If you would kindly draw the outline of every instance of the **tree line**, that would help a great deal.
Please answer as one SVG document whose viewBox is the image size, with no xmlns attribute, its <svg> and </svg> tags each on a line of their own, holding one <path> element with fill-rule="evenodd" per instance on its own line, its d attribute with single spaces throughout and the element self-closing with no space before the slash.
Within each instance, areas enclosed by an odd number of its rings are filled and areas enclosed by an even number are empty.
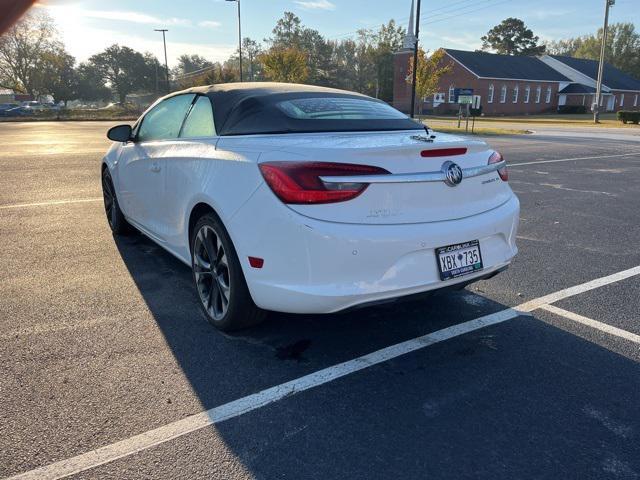
<svg viewBox="0 0 640 480">
<path fill-rule="evenodd" d="M 116 99 L 122 104 L 130 93 L 164 92 L 166 88 L 164 65 L 151 53 L 142 53 L 128 47 L 115 44 L 78 64 L 59 39 L 53 21 L 46 13 L 39 12 L 29 14 L 0 37 L 0 87 L 31 95 L 35 98 L 50 94 L 57 103 L 80 98 L 87 101 Z M 290 12 L 277 21 L 270 38 L 261 43 L 249 38 L 243 38 L 243 78 L 258 81 L 267 80 L 289 82 L 302 82 L 357 91 L 391 101 L 393 94 L 393 53 L 401 47 L 405 31 L 392 20 L 377 30 L 359 30 L 357 39 L 335 40 L 326 39 L 316 30 L 304 26 L 299 17 Z M 235 52 L 226 62 L 212 62 L 197 54 L 182 55 L 171 73 L 171 88 L 185 88 L 191 86 L 239 81 L 240 77 L 239 51 Z"/>
<path fill-rule="evenodd" d="M 156 81 L 158 69 L 162 68 L 155 56 L 149 53 L 143 54 L 125 46 L 114 45 L 91 57 L 86 61 L 77 65 L 74 57 L 68 53 L 63 43 L 59 40 L 52 19 L 46 13 L 29 13 L 0 37 L 0 87 L 24 93 L 36 98 L 50 94 L 56 102 L 67 102 L 74 99 L 92 100 L 110 100 L 115 96 L 122 104 L 125 100 L 126 95 L 135 91 L 152 89 Z"/>
<path fill-rule="evenodd" d="M 165 66 L 151 53 L 142 53 L 128 47 L 115 44 L 78 64 L 59 39 L 53 21 L 45 12 L 29 13 L 0 38 L 0 86 L 34 96 L 51 95 L 57 103 L 78 99 L 87 101 L 115 99 L 122 104 L 130 93 L 161 93 L 167 90 Z M 285 12 L 273 28 L 272 35 L 261 42 L 246 37 L 242 41 L 242 72 L 244 80 L 306 83 L 360 92 L 390 102 L 393 96 L 394 52 L 400 50 L 406 31 L 392 20 L 376 29 L 360 29 L 354 39 L 333 40 L 323 37 L 317 30 L 307 27 L 295 13 Z M 546 53 L 598 59 L 602 29 L 597 34 L 544 43 L 518 18 L 507 18 L 481 38 L 484 50 L 513 55 L 537 55 Z M 182 55 L 170 73 L 172 89 L 211 84 L 240 81 L 240 59 L 237 51 L 225 62 L 212 62 L 197 54 Z M 633 76 L 640 77 L 640 37 L 630 22 L 611 25 L 606 48 L 608 62 Z M 450 70 L 442 63 L 444 52 L 437 51 L 430 55 L 421 50 L 419 54 L 417 94 L 419 98 L 434 93 L 439 77 Z"/>
<path fill-rule="evenodd" d="M 306 83 L 355 91 L 391 101 L 393 96 L 393 53 L 400 49 L 406 32 L 392 20 L 375 30 L 363 29 L 359 30 L 355 39 L 333 40 L 325 38 L 316 30 L 303 25 L 301 19 L 292 12 L 285 12 L 282 18 L 277 21 L 270 38 L 265 39 L 263 45 L 249 38 L 243 38 L 243 78 L 256 81 L 268 80 L 282 82 Z M 177 66 L 171 73 L 178 87 L 184 87 L 238 81 L 240 69 L 239 51 L 222 63 L 210 62 L 198 55 L 184 55 L 179 57 Z"/>
</svg>

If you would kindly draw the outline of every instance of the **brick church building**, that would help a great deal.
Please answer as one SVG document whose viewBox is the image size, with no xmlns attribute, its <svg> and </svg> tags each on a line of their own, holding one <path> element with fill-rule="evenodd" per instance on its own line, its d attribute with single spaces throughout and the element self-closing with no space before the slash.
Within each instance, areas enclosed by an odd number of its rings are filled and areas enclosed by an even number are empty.
<svg viewBox="0 0 640 480">
<path fill-rule="evenodd" d="M 475 95 L 480 95 L 484 115 L 520 115 L 556 112 L 563 105 L 585 106 L 588 112 L 595 99 L 596 82 L 598 67 L 598 61 L 551 55 L 533 56 L 515 56 L 448 49 L 444 49 L 446 62 L 451 66 L 451 71 L 440 79 L 438 93 L 418 100 L 424 113 L 445 114 L 457 112 L 459 107 L 455 102 L 454 88 L 472 88 Z M 605 63 L 601 99 L 602 111 L 640 110 L 640 81 Z M 402 47 L 394 56 L 394 92 L 393 105 L 402 111 L 409 112 L 411 101 L 411 86 L 408 80 L 409 68 L 416 39 L 414 32 L 413 0 L 409 25 Z"/>
</svg>

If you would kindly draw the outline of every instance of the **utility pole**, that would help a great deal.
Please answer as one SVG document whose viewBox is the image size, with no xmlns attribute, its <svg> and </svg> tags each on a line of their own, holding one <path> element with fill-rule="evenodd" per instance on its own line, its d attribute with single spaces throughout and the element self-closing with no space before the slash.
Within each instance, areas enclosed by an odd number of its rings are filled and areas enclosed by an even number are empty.
<svg viewBox="0 0 640 480">
<path fill-rule="evenodd" d="M 241 22 L 241 17 L 240 0 L 227 0 L 225 1 L 237 2 L 238 26 L 238 47 L 239 51 L 240 73 L 240 82 L 244 81 L 243 80 L 243 68 L 242 49 L 242 45 Z"/>
<path fill-rule="evenodd" d="M 170 93 L 170 89 L 169 74 L 167 57 L 166 42 L 165 33 L 169 30 L 165 29 L 154 29 L 154 31 L 162 33 L 164 49 L 165 65 L 166 83 L 166 87 L 167 93 Z"/>
<path fill-rule="evenodd" d="M 615 0 L 605 0 L 605 11 L 603 31 L 601 42 L 601 47 L 597 80 L 595 104 L 593 109 L 594 119 L 594 123 L 599 123 L 599 114 L 602 92 L 602 83 L 603 71 L 608 29 L 609 8 L 615 4 Z"/>
<path fill-rule="evenodd" d="M 415 31 L 415 42 L 414 51 L 413 72 L 412 85 L 411 108 L 411 118 L 415 117 L 416 86 L 417 80 L 418 59 L 419 41 L 419 32 L 420 20 L 421 4 L 421 0 L 418 0 L 417 5 L 417 11 Z"/>
<path fill-rule="evenodd" d="M 251 48 L 248 49 L 249 65 L 249 78 L 252 83 L 254 80 L 253 64 L 254 60 L 253 54 Z"/>
</svg>

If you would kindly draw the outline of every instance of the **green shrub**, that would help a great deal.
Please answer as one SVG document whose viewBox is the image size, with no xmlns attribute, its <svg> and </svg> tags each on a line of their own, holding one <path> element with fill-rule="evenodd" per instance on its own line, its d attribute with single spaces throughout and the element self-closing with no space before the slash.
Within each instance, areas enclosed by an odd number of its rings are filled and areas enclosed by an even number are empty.
<svg viewBox="0 0 640 480">
<path fill-rule="evenodd" d="M 587 107 L 582 105 L 563 105 L 558 107 L 558 113 L 561 114 L 583 114 L 587 112 Z"/>
<path fill-rule="evenodd" d="M 624 124 L 630 123 L 639 124 L 640 122 L 640 111 L 628 111 L 622 110 L 617 112 L 617 118 Z"/>
</svg>

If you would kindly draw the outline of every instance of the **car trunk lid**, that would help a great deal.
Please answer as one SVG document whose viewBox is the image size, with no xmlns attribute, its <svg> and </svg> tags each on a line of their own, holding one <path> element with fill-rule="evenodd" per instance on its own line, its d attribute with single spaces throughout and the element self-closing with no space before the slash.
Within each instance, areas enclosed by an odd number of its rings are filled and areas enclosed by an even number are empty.
<svg viewBox="0 0 640 480">
<path fill-rule="evenodd" d="M 322 204 L 289 204 L 290 208 L 303 215 L 325 221 L 360 224 L 395 224 L 433 222 L 463 218 L 495 208 L 507 201 L 513 195 L 508 184 L 501 180 L 495 169 L 486 169 L 489 158 L 493 152 L 485 143 L 444 134 L 436 134 L 433 139 L 420 132 L 378 132 L 363 134 L 324 134 L 284 136 L 270 140 L 273 149 L 262 155 L 261 162 L 281 160 L 284 152 L 286 160 L 341 163 L 372 166 L 386 169 L 391 174 L 356 178 L 340 177 L 339 180 L 363 181 L 370 184 L 358 197 L 343 202 Z M 452 181 L 447 180 L 447 168 L 454 162 L 464 173 L 462 180 L 456 185 L 455 170 Z M 322 177 L 330 185 L 335 179 Z"/>
</svg>

